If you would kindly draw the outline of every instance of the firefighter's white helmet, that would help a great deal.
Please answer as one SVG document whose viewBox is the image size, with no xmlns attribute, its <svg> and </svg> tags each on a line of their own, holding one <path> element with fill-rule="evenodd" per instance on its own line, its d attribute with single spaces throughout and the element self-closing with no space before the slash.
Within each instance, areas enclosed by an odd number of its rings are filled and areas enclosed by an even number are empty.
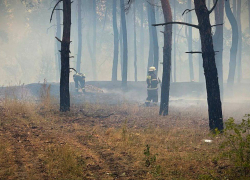
<svg viewBox="0 0 250 180">
<path fill-rule="evenodd" d="M 149 72 L 157 71 L 156 70 L 156 68 L 152 66 L 152 67 L 149 68 Z"/>
</svg>

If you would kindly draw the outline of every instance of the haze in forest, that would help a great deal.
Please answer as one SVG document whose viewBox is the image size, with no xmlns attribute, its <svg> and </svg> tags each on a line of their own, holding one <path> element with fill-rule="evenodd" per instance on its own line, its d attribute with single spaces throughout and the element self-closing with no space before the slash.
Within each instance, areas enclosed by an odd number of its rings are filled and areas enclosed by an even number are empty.
<svg viewBox="0 0 250 180">
<path fill-rule="evenodd" d="M 57 55 L 55 35 L 56 33 L 56 18 L 54 17 L 51 23 L 49 22 L 51 13 L 52 1 L 38 0 L 21 1 L 11 0 L 2 0 L 0 7 L 0 64 L 1 62 L 0 71 L 1 73 L 0 84 L 4 86 L 22 84 L 41 82 L 45 79 L 49 82 L 59 82 L 57 75 L 57 66 L 56 61 Z M 97 80 L 102 81 L 110 81 L 112 76 L 113 50 L 113 39 L 114 37 L 112 23 L 112 1 L 99 0 L 97 3 L 97 44 L 96 57 L 97 65 L 96 69 L 97 73 Z M 86 76 L 88 81 L 94 80 L 93 76 L 90 52 L 91 51 L 93 31 L 92 18 L 92 4 L 91 0 L 84 0 L 82 4 L 82 41 L 83 45 L 82 50 L 82 59 L 81 70 Z M 136 18 L 138 73 L 138 81 L 145 81 L 147 66 L 149 46 L 149 35 L 146 5 L 144 5 L 143 10 L 144 17 L 143 22 L 143 28 L 141 28 L 141 17 L 138 6 L 136 12 Z M 177 34 L 176 45 L 176 82 L 190 82 L 188 64 L 188 54 L 184 53 L 189 50 L 185 33 L 187 27 L 178 24 L 175 29 Z M 243 77 L 242 82 L 246 82 L 250 79 L 249 54 L 249 47 L 250 43 L 249 39 L 248 10 L 247 2 L 242 0 L 241 19 L 243 36 L 242 55 L 242 67 Z M 134 19 L 133 10 L 129 9 L 126 13 L 128 40 L 128 81 L 134 81 L 134 59 L 133 37 Z M 231 42 L 231 27 L 225 15 L 223 63 L 224 77 L 224 83 L 228 77 Z M 75 57 L 70 62 L 71 67 L 76 67 L 78 35 L 77 30 L 77 0 L 72 4 L 71 51 L 71 55 Z M 180 0 L 176 5 L 176 19 L 183 22 L 187 21 L 187 15 L 182 16 L 183 11 L 188 8 L 184 0 Z M 194 81 L 199 83 L 199 67 L 200 55 L 193 55 Z M 159 61 L 162 62 L 163 32 L 164 27 L 157 27 L 157 32 L 159 43 Z M 155 0 L 156 18 L 156 23 L 160 23 L 164 22 L 160 1 Z M 193 29 L 193 51 L 199 51 L 200 44 L 198 30 Z M 144 59 L 142 59 L 141 52 L 141 41 L 140 36 L 143 30 L 144 36 Z M 118 29 L 120 33 L 120 15 L 119 2 L 118 0 L 117 13 Z M 197 24 L 196 14 L 192 11 L 192 20 L 194 24 Z M 119 62 L 118 67 L 118 80 L 121 80 L 121 69 Z M 162 69 L 162 65 L 159 65 L 159 75 L 161 78 Z M 214 24 L 214 14 L 211 17 L 211 24 Z M 71 82 L 73 80 L 71 73 Z"/>
</svg>

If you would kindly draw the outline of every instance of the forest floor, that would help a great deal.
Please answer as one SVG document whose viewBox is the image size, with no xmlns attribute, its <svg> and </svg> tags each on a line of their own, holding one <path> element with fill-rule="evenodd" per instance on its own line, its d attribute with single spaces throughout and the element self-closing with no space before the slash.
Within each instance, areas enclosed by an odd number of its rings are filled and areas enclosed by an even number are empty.
<svg viewBox="0 0 250 180">
<path fill-rule="evenodd" d="M 235 179 L 235 172 L 233 172 L 233 165 L 228 159 L 221 156 L 220 144 L 224 141 L 223 135 L 213 136 L 209 131 L 208 125 L 207 110 L 205 105 L 172 103 L 169 116 L 163 117 L 158 115 L 159 107 L 143 107 L 138 103 L 125 101 L 118 104 L 92 103 L 86 102 L 80 105 L 79 100 L 83 95 L 72 95 L 73 100 L 70 112 L 64 113 L 59 112 L 58 102 L 48 94 L 45 90 L 39 101 L 30 101 L 17 99 L 6 95 L 0 102 L 0 179 L 70 179 L 170 179 Z M 228 105 L 225 109 L 227 118 L 232 110 L 236 111 L 238 115 L 246 111 L 249 107 L 244 104 L 232 107 Z"/>
</svg>

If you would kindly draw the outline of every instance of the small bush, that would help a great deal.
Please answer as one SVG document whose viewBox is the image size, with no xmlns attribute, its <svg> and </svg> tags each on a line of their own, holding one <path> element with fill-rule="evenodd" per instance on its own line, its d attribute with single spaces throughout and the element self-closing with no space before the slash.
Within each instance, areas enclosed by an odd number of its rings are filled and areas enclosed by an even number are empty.
<svg viewBox="0 0 250 180">
<path fill-rule="evenodd" d="M 243 119 L 241 123 L 240 124 L 236 124 L 234 119 L 230 118 L 225 124 L 225 128 L 223 136 L 225 137 L 225 139 L 221 145 L 221 147 L 220 147 L 223 151 L 223 156 L 229 158 L 230 162 L 233 163 L 235 170 L 234 168 L 234 173 L 237 173 L 237 176 L 241 176 L 245 177 L 250 175 L 250 115 L 245 116 L 248 119 Z"/>
</svg>

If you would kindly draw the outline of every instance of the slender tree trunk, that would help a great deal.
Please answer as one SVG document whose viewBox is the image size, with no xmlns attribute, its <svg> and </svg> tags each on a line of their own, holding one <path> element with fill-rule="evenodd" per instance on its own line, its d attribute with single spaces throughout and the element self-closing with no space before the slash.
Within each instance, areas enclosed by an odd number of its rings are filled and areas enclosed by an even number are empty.
<svg viewBox="0 0 250 180">
<path fill-rule="evenodd" d="M 242 79 L 242 32 L 241 17 L 241 0 L 238 0 L 237 3 L 237 19 L 239 35 L 238 53 L 237 68 L 237 73 L 238 71 L 237 76 L 238 74 L 237 78 L 237 82 L 240 83 Z"/>
<path fill-rule="evenodd" d="M 227 83 L 231 86 L 230 87 L 234 84 L 235 75 L 237 54 L 238 46 L 238 27 L 237 22 L 235 16 L 234 16 L 230 6 L 230 2 L 231 1 L 227 0 L 225 2 L 225 8 L 226 14 L 228 18 L 232 28 L 232 45 L 230 51 L 230 56 L 229 71 Z"/>
<path fill-rule="evenodd" d="M 77 72 L 81 72 L 81 65 L 82 49 L 82 23 L 81 16 L 82 18 L 81 13 L 82 15 L 81 6 L 82 6 L 81 3 L 82 5 L 81 1 L 83 0 L 78 0 L 78 47 L 77 62 L 76 68 Z"/>
<path fill-rule="evenodd" d="M 60 39 L 62 38 L 61 22 L 61 17 L 60 12 L 58 9 L 56 12 L 56 37 Z M 57 82 L 60 78 L 61 64 L 61 53 L 58 51 L 61 51 L 61 43 L 57 41 L 56 40 L 57 50 L 57 62 L 58 66 L 57 75 Z M 60 2 L 57 7 L 59 10 L 60 8 Z"/>
<path fill-rule="evenodd" d="M 127 29 L 126 24 L 125 9 L 124 0 L 120 0 L 121 16 L 121 20 L 123 35 L 123 64 L 122 81 L 122 85 L 124 88 L 127 87 L 127 70 L 128 66 L 127 68 L 128 60 L 128 52 L 127 35 Z"/>
<path fill-rule="evenodd" d="M 140 9 L 140 18 L 141 22 L 140 33 L 140 52 L 141 66 L 143 76 L 145 73 L 146 75 L 145 68 L 144 52 L 144 41 L 145 43 L 144 38 L 144 1 L 142 1 L 139 7 Z"/>
<path fill-rule="evenodd" d="M 118 28 L 117 25 L 117 14 L 116 16 L 117 10 L 116 12 L 117 4 L 117 0 L 113 0 L 113 23 L 114 39 L 114 53 L 113 62 L 112 77 L 112 81 L 117 81 L 117 76 L 118 62 L 119 46 Z"/>
<path fill-rule="evenodd" d="M 217 25 L 216 30 L 214 36 L 213 35 L 214 47 L 215 51 L 219 51 L 220 52 L 216 53 L 215 60 L 216 58 L 216 65 L 218 73 L 221 96 L 222 99 L 223 95 L 223 57 L 223 32 L 224 26 L 222 25 L 218 26 Z M 223 24 L 224 22 L 224 9 L 225 5 L 224 0 L 220 0 L 222 1 L 218 1 L 218 3 L 214 11 L 215 11 L 215 24 Z M 214 0 L 214 4 L 215 2 L 215 0 Z"/>
<path fill-rule="evenodd" d="M 157 76 L 159 61 L 159 51 L 158 38 L 157 34 L 156 27 L 152 27 L 152 31 L 153 43 L 154 60 L 153 64 L 156 69 L 156 74 Z M 156 23 L 155 14 L 155 7 L 153 6 L 154 2 L 154 0 L 151 0 L 150 10 L 152 11 L 150 11 L 151 15 L 151 23 L 154 24 Z"/>
<path fill-rule="evenodd" d="M 134 2 L 133 6 L 134 22 L 134 72 L 135 82 L 137 82 L 137 45 L 136 38 L 137 40 L 136 36 L 137 38 L 136 33 L 136 2 Z"/>
<path fill-rule="evenodd" d="M 204 82 L 204 71 L 203 66 L 202 55 L 199 55 L 199 82 Z M 201 51 L 201 40 L 199 46 L 199 51 Z"/>
<path fill-rule="evenodd" d="M 93 76 L 94 80 L 97 80 L 96 64 L 96 19 L 97 21 L 96 16 L 97 16 L 96 11 L 96 0 L 92 0 L 93 2 L 93 23 L 92 21 L 93 25 L 93 55 L 92 66 Z"/>
<path fill-rule="evenodd" d="M 120 60 L 121 72 L 121 76 L 122 78 L 123 68 L 123 36 L 122 23 L 120 23 L 120 32 L 119 36 L 120 48 Z"/>
<path fill-rule="evenodd" d="M 70 110 L 70 103 L 69 84 L 69 71 L 70 65 L 69 61 L 70 53 L 70 40 L 71 20 L 71 0 L 63 0 L 63 36 L 61 44 L 61 69 L 60 88 L 60 111 L 65 112 Z"/>
<path fill-rule="evenodd" d="M 192 46 L 193 38 L 192 27 L 188 27 L 188 44 L 189 52 L 193 51 L 192 50 L 192 48 L 193 44 Z M 192 54 L 189 54 L 189 67 L 190 77 L 190 81 L 194 80 L 194 76 L 193 63 L 193 59 Z M 192 13 L 188 13 L 188 23 L 192 23 Z M 191 1 L 193 0 L 188 0 L 188 9 L 189 9 L 193 8 L 191 6 Z"/>
<path fill-rule="evenodd" d="M 174 35 L 173 40 L 173 60 L 174 64 L 173 68 L 174 78 L 173 77 L 175 83 L 177 80 L 176 74 L 177 75 L 176 69 L 177 71 L 176 62 L 177 64 L 176 59 L 176 26 L 173 26 L 173 37 Z M 174 14 L 173 17 L 174 22 L 176 19 L 176 0 L 174 0 L 173 3 L 173 8 L 174 6 L 173 10 Z"/>
<path fill-rule="evenodd" d="M 223 130 L 222 106 L 221 104 L 220 91 L 218 79 L 218 74 L 216 66 L 215 58 L 215 54 L 213 44 L 212 33 L 209 15 L 209 12 L 206 6 L 206 1 L 204 0 L 194 0 L 195 5 L 195 9 L 199 24 L 200 28 L 199 28 L 201 40 L 202 48 L 203 65 L 205 74 L 207 93 L 208 108 L 209 116 L 209 122 L 210 130 L 215 130 L 216 128 L 219 130 Z"/>
<path fill-rule="evenodd" d="M 153 42 L 152 27 L 152 23 L 153 25 L 152 20 L 151 11 L 151 7 L 150 3 L 147 3 L 147 13 L 148 17 L 149 33 L 149 50 L 148 61 L 148 65 L 147 70 L 150 67 L 154 65 L 154 60 L 153 62 L 154 57 L 153 46 Z"/>
<path fill-rule="evenodd" d="M 164 116 L 168 115 L 169 111 L 169 101 L 170 83 L 171 65 L 171 61 L 172 41 L 172 25 L 167 25 L 169 26 L 165 26 L 164 34 L 164 38 L 163 57 L 163 74 L 162 81 L 161 100 L 160 110 L 159 114 Z M 161 0 L 161 2 L 163 10 L 164 18 L 166 23 L 172 21 L 172 14 L 170 5 L 169 0 Z"/>
</svg>

